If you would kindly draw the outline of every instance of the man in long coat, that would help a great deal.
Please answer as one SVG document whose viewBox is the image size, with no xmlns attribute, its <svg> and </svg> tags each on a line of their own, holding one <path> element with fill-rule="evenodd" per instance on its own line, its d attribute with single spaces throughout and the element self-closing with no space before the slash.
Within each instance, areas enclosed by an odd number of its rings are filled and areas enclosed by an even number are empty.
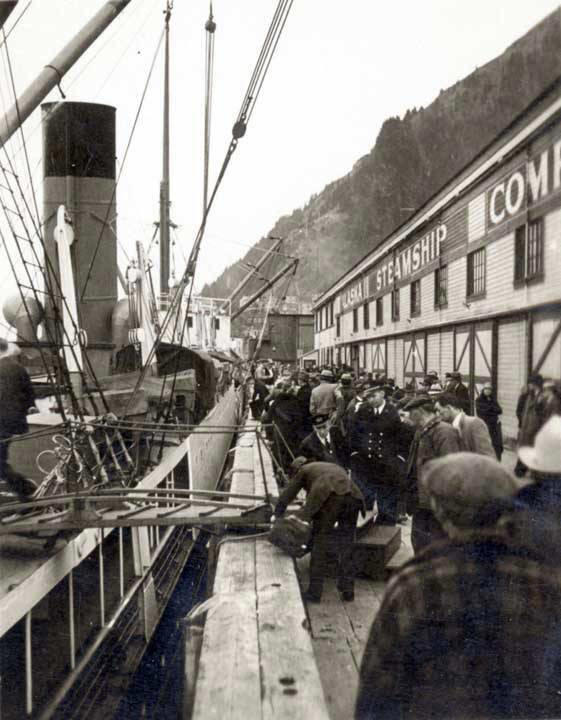
<svg viewBox="0 0 561 720">
<path fill-rule="evenodd" d="M 378 505 L 378 514 L 377 523 L 382 524 L 395 525 L 397 521 L 397 504 L 402 475 L 405 468 L 405 460 L 399 457 L 399 437 L 401 429 L 401 422 L 396 408 L 386 400 L 386 388 L 374 386 L 365 391 L 362 396 L 365 401 L 352 416 L 349 429 L 351 456 L 351 471 L 353 479 L 363 492 L 367 507 L 372 507 L 376 500 Z"/>
</svg>

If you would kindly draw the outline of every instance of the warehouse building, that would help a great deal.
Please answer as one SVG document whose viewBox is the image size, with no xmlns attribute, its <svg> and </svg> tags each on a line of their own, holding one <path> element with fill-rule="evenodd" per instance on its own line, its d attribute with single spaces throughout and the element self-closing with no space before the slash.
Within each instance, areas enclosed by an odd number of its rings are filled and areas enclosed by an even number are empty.
<svg viewBox="0 0 561 720">
<path fill-rule="evenodd" d="M 531 372 L 539 372 L 546 378 L 561 378 L 561 80 L 541 96 L 466 167 L 400 227 L 324 292 L 314 304 L 314 338 L 320 364 L 345 364 L 394 377 L 397 384 L 416 383 L 429 371 L 444 372 L 460 371 L 469 387 L 472 403 L 485 382 L 492 381 L 503 409 L 503 432 L 508 439 L 517 437 L 515 409 L 518 395 Z"/>
</svg>

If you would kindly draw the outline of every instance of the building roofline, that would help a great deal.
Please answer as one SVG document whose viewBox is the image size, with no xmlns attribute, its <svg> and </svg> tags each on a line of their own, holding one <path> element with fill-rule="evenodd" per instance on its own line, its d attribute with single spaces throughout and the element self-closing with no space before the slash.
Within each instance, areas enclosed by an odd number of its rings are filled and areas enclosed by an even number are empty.
<svg viewBox="0 0 561 720">
<path fill-rule="evenodd" d="M 447 181 L 416 210 L 413 216 L 393 230 L 373 249 L 369 251 L 322 293 L 312 305 L 314 310 L 330 296 L 344 287 L 362 272 L 368 269 L 370 265 L 430 219 L 432 215 L 440 211 L 477 180 L 491 167 L 502 160 L 506 155 L 523 142 L 537 129 L 549 120 L 551 116 L 561 109 L 561 96 L 556 99 L 536 120 L 521 130 L 511 141 L 500 147 L 487 161 L 482 163 L 459 185 L 465 185 L 456 190 L 453 195 L 449 192 L 440 203 L 436 202 L 438 197 L 444 193 L 446 189 L 456 184 L 460 176 L 464 175 L 470 167 L 476 166 L 487 153 L 525 117 L 546 98 L 561 87 L 561 74 L 528 104 L 525 108 L 467 163 Z"/>
</svg>

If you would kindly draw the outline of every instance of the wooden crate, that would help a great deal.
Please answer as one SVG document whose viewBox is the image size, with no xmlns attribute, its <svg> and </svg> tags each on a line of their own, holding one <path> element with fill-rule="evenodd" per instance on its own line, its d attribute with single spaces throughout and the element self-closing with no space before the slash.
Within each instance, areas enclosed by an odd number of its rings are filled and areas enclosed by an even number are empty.
<svg viewBox="0 0 561 720">
<path fill-rule="evenodd" d="M 352 559 L 357 575 L 366 575 L 374 579 L 384 579 L 386 572 L 386 567 L 391 558 L 397 553 L 401 544 L 401 528 L 397 526 L 373 525 L 366 533 L 355 542 L 352 553 Z"/>
</svg>

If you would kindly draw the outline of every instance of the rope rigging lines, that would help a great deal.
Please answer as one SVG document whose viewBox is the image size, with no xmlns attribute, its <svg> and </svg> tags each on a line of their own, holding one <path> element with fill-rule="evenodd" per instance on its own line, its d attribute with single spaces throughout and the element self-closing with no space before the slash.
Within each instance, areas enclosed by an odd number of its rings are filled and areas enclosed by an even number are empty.
<svg viewBox="0 0 561 720">
<path fill-rule="evenodd" d="M 217 194 L 233 154 L 237 147 L 239 141 L 245 134 L 248 122 L 251 116 L 290 11 L 294 0 L 279 0 L 277 7 L 254 69 L 239 112 L 232 130 L 232 137 L 212 191 L 206 205 L 201 223 L 195 238 L 186 268 L 173 296 L 145 365 L 138 379 L 136 390 L 140 387 L 149 366 L 170 324 L 174 320 L 174 336 L 178 323 L 183 295 L 189 285 L 189 293 L 187 299 L 180 338 L 184 338 L 193 288 L 193 281 L 201 244 L 207 220 Z"/>
</svg>

